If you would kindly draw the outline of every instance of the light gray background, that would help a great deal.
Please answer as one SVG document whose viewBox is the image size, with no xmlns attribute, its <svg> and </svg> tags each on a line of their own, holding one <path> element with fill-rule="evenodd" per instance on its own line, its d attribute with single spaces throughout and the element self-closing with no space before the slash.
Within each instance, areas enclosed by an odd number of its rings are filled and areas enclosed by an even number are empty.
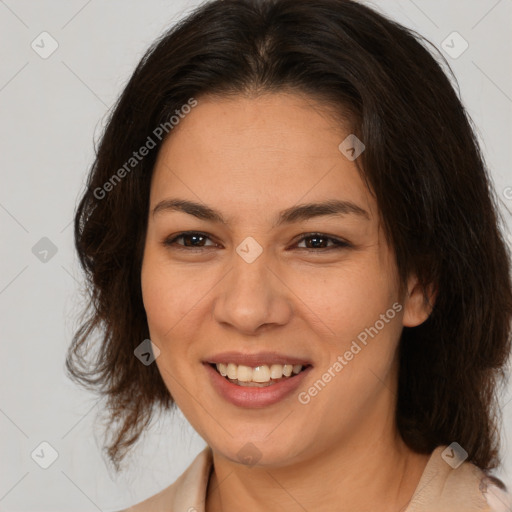
<svg viewBox="0 0 512 512">
<path fill-rule="evenodd" d="M 82 279 L 73 250 L 71 222 L 75 205 L 93 157 L 93 137 L 99 135 L 107 111 L 119 94 L 145 49 L 162 31 L 200 3 L 195 1 L 74 0 L 70 1 L 0 0 L 1 65 L 0 72 L 1 186 L 0 190 L 1 258 L 0 291 L 1 324 L 0 423 L 0 511 L 115 511 L 141 500 L 167 486 L 178 477 L 204 445 L 179 412 L 174 418 L 158 421 L 132 454 L 130 470 L 114 476 L 101 459 L 100 438 L 94 434 L 95 398 L 75 387 L 63 374 L 64 355 L 77 323 Z M 445 53 L 459 82 L 463 100 L 474 121 L 500 197 L 510 209 L 512 205 L 511 138 L 512 115 L 512 69 L 510 62 L 512 39 L 512 1 L 386 0 L 370 4 L 425 36 L 438 47 L 455 30 L 470 44 L 467 50 L 456 60 Z M 511 389 L 505 390 L 502 402 L 504 419 L 504 467 L 498 473 L 509 485 L 512 480 L 512 420 Z M 46 470 L 37 466 L 30 454 L 43 440 L 53 445 L 59 458 Z M 45 30 L 58 42 L 58 50 L 45 60 L 30 47 Z M 45 236 L 58 248 L 56 254 L 43 263 L 32 252 L 33 246 Z"/>
</svg>

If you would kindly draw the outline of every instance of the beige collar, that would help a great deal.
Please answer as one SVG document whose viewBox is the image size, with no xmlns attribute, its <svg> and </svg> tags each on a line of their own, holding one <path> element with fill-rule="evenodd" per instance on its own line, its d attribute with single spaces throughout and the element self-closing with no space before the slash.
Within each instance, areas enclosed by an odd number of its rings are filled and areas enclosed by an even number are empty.
<svg viewBox="0 0 512 512">
<path fill-rule="evenodd" d="M 404 512 L 452 512 L 491 511 L 487 501 L 482 491 L 484 487 L 480 484 L 486 476 L 478 467 L 466 461 L 454 470 L 441 456 L 442 452 L 448 447 L 439 445 L 432 453 L 409 504 Z"/>
<path fill-rule="evenodd" d="M 404 512 L 491 512 L 498 509 L 491 509 L 484 494 L 486 488 L 484 479 L 486 475 L 478 468 L 469 462 L 465 462 L 454 470 L 441 456 L 447 446 L 440 446 L 433 451 L 410 502 Z M 200 452 L 181 476 L 171 485 L 156 495 L 122 512 L 205 512 L 205 501 L 208 483 L 213 465 L 213 457 L 211 449 L 208 445 L 204 450 Z M 501 510 L 510 510 L 508 507 Z"/>
</svg>

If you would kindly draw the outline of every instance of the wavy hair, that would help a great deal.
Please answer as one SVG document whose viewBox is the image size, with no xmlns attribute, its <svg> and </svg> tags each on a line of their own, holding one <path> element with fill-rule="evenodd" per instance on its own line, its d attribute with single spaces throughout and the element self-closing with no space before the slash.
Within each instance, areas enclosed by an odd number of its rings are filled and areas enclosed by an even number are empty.
<svg viewBox="0 0 512 512">
<path fill-rule="evenodd" d="M 342 0 L 212 0 L 199 7 L 158 39 L 141 59 L 110 115 L 75 216 L 75 242 L 89 292 L 89 302 L 65 359 L 69 377 L 104 398 L 113 437 L 105 450 L 116 468 L 150 422 L 156 408 L 169 411 L 174 403 L 155 365 L 144 366 L 134 355 L 134 350 L 149 334 L 141 293 L 140 277 L 149 203 L 149 189 L 156 156 L 162 143 L 153 132 L 193 98 L 208 94 L 221 96 L 286 91 L 301 93 L 347 114 L 352 130 L 367 146 L 359 161 L 365 180 L 376 199 L 387 239 L 394 251 L 402 284 L 414 272 L 425 287 L 434 286 L 438 295 L 430 318 L 417 328 L 404 328 L 399 345 L 399 386 L 396 411 L 397 426 L 405 443 L 416 452 L 429 453 L 438 446 L 456 441 L 469 453 L 469 460 L 486 471 L 499 464 L 499 424 L 498 391 L 506 376 L 504 369 L 511 351 L 512 291 L 509 254 L 503 237 L 497 199 L 470 120 L 444 67 L 446 63 L 421 36 L 356 1 Z M 131 160 L 152 134 L 156 146 L 142 159 Z M 114 173 L 124 167 L 121 180 L 112 182 Z"/>
</svg>

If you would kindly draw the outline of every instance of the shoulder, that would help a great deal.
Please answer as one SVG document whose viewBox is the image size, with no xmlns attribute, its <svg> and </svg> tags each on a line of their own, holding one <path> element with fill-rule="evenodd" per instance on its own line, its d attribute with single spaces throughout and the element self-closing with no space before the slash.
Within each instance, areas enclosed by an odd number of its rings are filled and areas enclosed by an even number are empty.
<svg viewBox="0 0 512 512">
<path fill-rule="evenodd" d="M 175 494 L 174 488 L 177 481 L 155 495 L 154 495 L 137 504 L 131 506 L 118 512 L 163 512 L 169 510 L 168 505 L 173 498 L 174 492 Z"/>
<path fill-rule="evenodd" d="M 204 510 L 204 502 L 210 473 L 212 465 L 212 454 L 211 449 L 208 445 L 197 456 L 181 476 L 173 483 L 158 493 L 141 502 L 118 512 L 172 512 L 175 510 Z"/>
<path fill-rule="evenodd" d="M 433 451 L 406 512 L 422 512 L 428 510 L 438 510 L 456 512 L 484 511 L 489 512 L 512 512 L 510 495 L 506 492 L 506 488 L 498 479 L 487 474 L 470 462 L 457 459 L 457 454 L 448 446 L 439 446 Z"/>
<path fill-rule="evenodd" d="M 486 475 L 482 480 L 480 484 L 480 489 L 486 500 L 490 508 L 490 512 L 508 512 L 512 511 L 512 494 L 509 493 L 504 483 L 494 476 Z"/>
</svg>

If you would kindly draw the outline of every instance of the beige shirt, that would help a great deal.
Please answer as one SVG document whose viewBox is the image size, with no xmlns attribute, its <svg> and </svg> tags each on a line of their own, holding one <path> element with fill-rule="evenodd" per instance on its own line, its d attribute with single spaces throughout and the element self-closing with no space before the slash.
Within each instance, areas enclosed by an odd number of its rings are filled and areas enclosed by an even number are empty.
<svg viewBox="0 0 512 512">
<path fill-rule="evenodd" d="M 454 470 L 440 455 L 447 446 L 440 446 L 433 451 L 410 501 L 404 512 L 512 512 L 512 497 L 490 481 L 479 468 L 468 462 L 463 463 Z M 207 446 L 194 460 L 181 476 L 172 484 L 157 494 L 144 501 L 121 512 L 205 512 L 205 499 L 213 460 L 211 448 Z"/>
</svg>

